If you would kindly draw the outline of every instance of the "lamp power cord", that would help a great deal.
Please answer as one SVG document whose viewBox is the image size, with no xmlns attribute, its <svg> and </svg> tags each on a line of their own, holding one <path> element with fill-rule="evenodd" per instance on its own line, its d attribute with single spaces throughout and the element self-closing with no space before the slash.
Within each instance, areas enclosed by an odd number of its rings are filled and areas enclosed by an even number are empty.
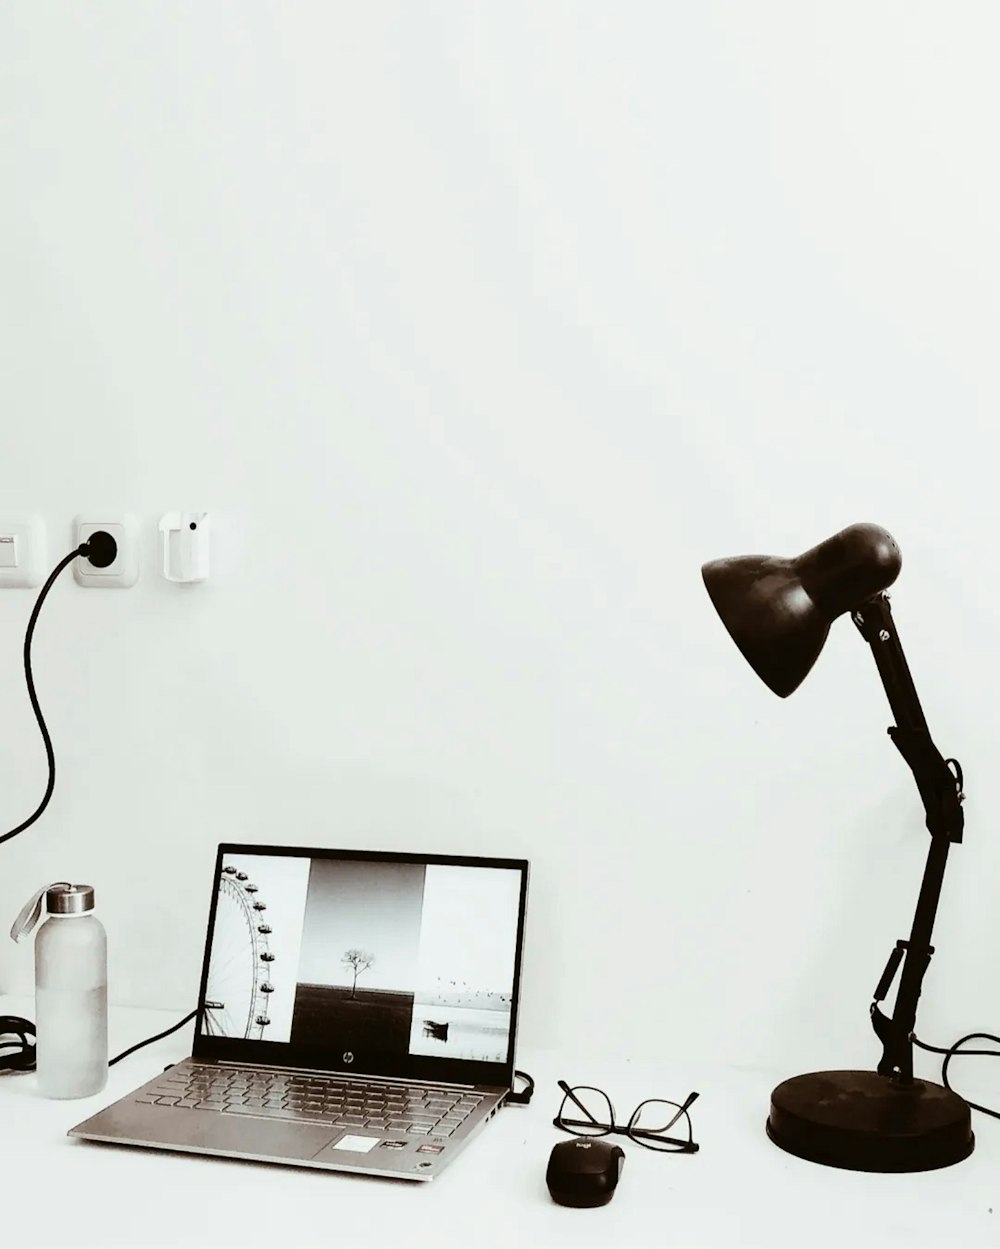
<svg viewBox="0 0 1000 1249">
<path fill-rule="evenodd" d="M 955 1092 L 948 1080 L 948 1069 L 952 1060 L 957 1057 L 986 1056 L 1000 1057 L 1000 1050 L 979 1049 L 967 1050 L 962 1048 L 967 1042 L 975 1040 L 984 1040 L 993 1042 L 1000 1046 L 1000 1036 L 981 1032 L 974 1032 L 961 1038 L 948 1048 L 935 1047 L 921 1041 L 913 1034 L 909 1035 L 912 1043 L 923 1050 L 944 1056 L 941 1075 L 942 1083 L 948 1091 Z M 964 1099 L 971 1108 L 989 1116 L 1000 1119 L 1000 1112 Z"/>
</svg>

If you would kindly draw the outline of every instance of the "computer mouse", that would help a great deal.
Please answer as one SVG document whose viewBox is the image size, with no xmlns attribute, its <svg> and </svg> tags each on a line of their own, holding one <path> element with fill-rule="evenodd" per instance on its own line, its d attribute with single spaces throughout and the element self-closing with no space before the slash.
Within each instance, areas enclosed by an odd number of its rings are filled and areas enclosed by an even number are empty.
<svg viewBox="0 0 1000 1249">
<path fill-rule="evenodd" d="M 551 1151 L 546 1173 L 546 1182 L 553 1200 L 560 1204 L 575 1207 L 595 1207 L 607 1204 L 615 1193 L 624 1163 L 625 1155 L 622 1148 L 603 1139 L 579 1137 L 557 1143 Z"/>
</svg>

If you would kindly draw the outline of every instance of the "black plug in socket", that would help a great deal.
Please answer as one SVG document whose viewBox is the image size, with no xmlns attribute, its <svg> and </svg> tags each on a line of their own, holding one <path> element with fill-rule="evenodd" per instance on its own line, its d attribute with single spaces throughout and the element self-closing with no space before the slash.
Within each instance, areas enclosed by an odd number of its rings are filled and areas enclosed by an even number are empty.
<svg viewBox="0 0 1000 1249">
<path fill-rule="evenodd" d="M 98 530 L 91 534 L 86 544 L 87 549 L 86 553 L 87 557 L 93 566 L 99 568 L 109 567 L 117 557 L 118 545 L 113 536 L 105 531 Z"/>
</svg>

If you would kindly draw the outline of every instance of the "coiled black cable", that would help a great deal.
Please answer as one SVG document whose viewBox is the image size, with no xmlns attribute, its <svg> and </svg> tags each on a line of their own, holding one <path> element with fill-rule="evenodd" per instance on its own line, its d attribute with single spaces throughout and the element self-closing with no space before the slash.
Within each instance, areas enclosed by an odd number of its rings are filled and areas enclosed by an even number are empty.
<svg viewBox="0 0 1000 1249">
<path fill-rule="evenodd" d="M 35 1038 L 35 1027 L 29 1021 L 17 1016 L 0 1015 L 0 1070 L 30 1071 L 35 1069 L 35 1047 L 34 1040 L 29 1040 L 29 1035 Z"/>
</svg>

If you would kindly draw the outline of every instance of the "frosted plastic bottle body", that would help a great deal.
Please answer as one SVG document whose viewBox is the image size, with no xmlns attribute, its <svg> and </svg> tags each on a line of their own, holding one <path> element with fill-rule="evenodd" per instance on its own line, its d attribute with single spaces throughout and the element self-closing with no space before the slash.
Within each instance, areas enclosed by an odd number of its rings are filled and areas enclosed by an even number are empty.
<svg viewBox="0 0 1000 1249">
<path fill-rule="evenodd" d="M 105 929 L 91 910 L 80 914 L 50 915 L 37 931 L 35 943 L 35 1003 L 37 1038 L 36 1063 L 38 1090 L 43 1096 L 60 1099 L 79 1098 L 99 1093 L 106 1086 L 108 1071 L 107 983 L 107 942 Z"/>
</svg>

